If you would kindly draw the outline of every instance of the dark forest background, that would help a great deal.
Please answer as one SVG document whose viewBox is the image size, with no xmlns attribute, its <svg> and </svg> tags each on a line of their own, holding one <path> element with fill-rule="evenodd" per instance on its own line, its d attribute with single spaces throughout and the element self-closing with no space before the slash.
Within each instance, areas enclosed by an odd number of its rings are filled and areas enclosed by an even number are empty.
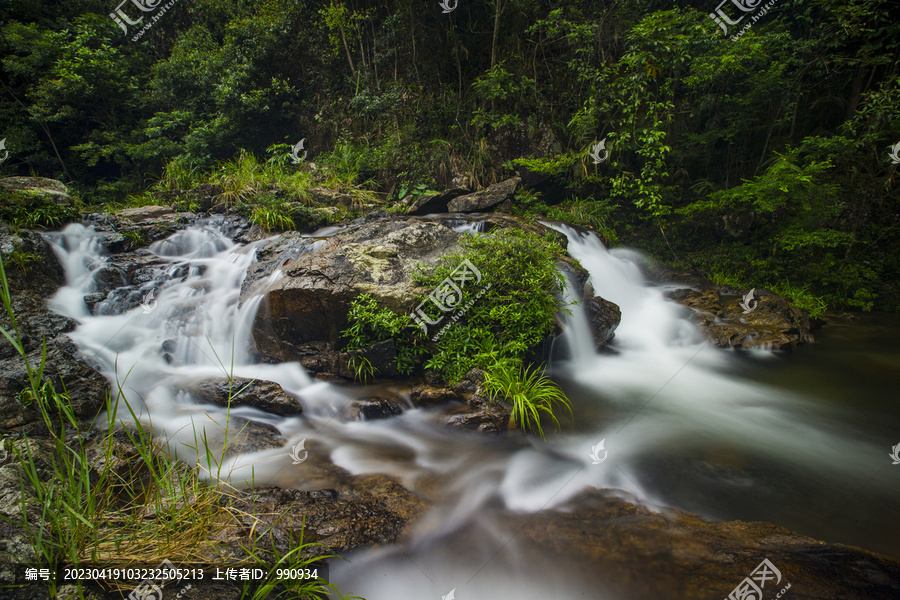
<svg viewBox="0 0 900 600">
<path fill-rule="evenodd" d="M 830 308 L 897 310 L 900 306 L 900 198 L 890 151 L 900 140 L 900 3 L 877 0 L 780 0 L 735 42 L 709 18 L 716 0 L 689 3 L 640 0 L 462 0 L 446 15 L 437 1 L 179 0 L 136 42 L 110 18 L 117 0 L 4 0 L 0 6 L 0 135 L 11 155 L 0 167 L 0 176 L 33 175 L 61 179 L 74 190 L 83 208 L 153 200 L 153 190 L 189 189 L 247 161 L 286 169 L 289 147 L 305 137 L 308 159 L 348 175 L 335 184 L 363 189 L 388 208 L 413 191 L 440 190 L 464 180 L 472 187 L 485 187 L 523 169 L 545 181 L 519 194 L 514 213 L 547 215 L 593 227 L 611 242 L 632 245 L 677 268 L 699 271 L 723 284 L 777 289 L 814 311 Z M 597 166 L 589 155 L 593 144 L 605 138 L 610 158 Z M 140 12 L 129 2 L 122 8 L 135 19 Z"/>
</svg>

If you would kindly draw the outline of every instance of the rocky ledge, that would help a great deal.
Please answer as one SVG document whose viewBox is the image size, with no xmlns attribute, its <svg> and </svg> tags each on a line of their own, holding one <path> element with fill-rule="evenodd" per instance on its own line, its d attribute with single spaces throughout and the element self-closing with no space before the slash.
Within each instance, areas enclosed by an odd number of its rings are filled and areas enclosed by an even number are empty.
<svg viewBox="0 0 900 600">
<path fill-rule="evenodd" d="M 765 289 L 741 290 L 705 282 L 697 289 L 679 289 L 670 294 L 671 298 L 692 310 L 694 319 L 708 339 L 719 347 L 745 349 L 757 347 L 779 350 L 791 350 L 801 344 L 814 342 L 812 330 L 816 324 L 805 311 L 791 304 L 788 299 Z M 753 297 L 743 300 L 752 290 Z"/>
</svg>

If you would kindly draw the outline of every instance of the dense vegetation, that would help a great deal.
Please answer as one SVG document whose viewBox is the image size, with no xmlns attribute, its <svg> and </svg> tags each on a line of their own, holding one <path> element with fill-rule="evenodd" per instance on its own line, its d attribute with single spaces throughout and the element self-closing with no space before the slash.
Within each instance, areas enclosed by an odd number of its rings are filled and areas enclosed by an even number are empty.
<svg viewBox="0 0 900 600">
<path fill-rule="evenodd" d="M 564 282 L 556 263 L 563 253 L 558 240 L 517 229 L 506 229 L 485 235 L 465 236 L 460 240 L 461 251 L 444 255 L 437 265 L 420 265 L 414 276 L 416 282 L 427 288 L 436 290 L 453 277 L 465 260 L 478 271 L 469 271 L 469 284 L 447 290 L 454 310 L 438 323 L 421 328 L 407 315 L 380 308 L 374 298 L 366 294 L 357 297 L 351 304 L 349 315 L 350 327 L 342 333 L 347 341 L 345 350 L 360 350 L 377 343 L 392 339 L 397 352 L 395 362 L 399 372 L 406 375 L 429 368 L 450 383 L 456 382 L 472 369 L 485 370 L 485 386 L 493 400 L 508 399 L 514 404 L 510 424 L 525 429 L 536 429 L 542 436 L 541 413 L 557 423 L 558 405 L 569 408 L 568 398 L 542 373 L 542 359 L 536 353 L 553 332 L 557 313 L 566 309 L 561 300 Z M 377 374 L 369 361 L 361 354 L 351 358 L 351 366 L 360 380 Z"/>
<path fill-rule="evenodd" d="M 577 220 L 676 265 L 699 270 L 725 284 L 778 288 L 814 305 L 824 299 L 831 307 L 898 309 L 900 202 L 889 152 L 900 136 L 900 6 L 885 0 L 781 0 L 737 40 L 725 35 L 709 16 L 716 2 L 533 0 L 461 2 L 446 15 L 437 3 L 400 0 L 181 0 L 133 42 L 140 26 L 129 26 L 128 35 L 108 16 L 117 6 L 111 0 L 75 0 L 61 4 L 38 0 L 11 0 L 0 12 L 0 122 L 10 157 L 0 168 L 0 175 L 31 174 L 59 178 L 80 189 L 84 204 L 131 202 L 149 188 L 177 181 L 181 190 L 222 177 L 222 161 L 279 160 L 302 138 L 310 160 L 344 174 L 339 185 L 392 204 L 411 190 L 443 189 L 456 178 L 478 187 L 507 177 L 518 163 L 551 179 L 521 198 L 517 210 Z M 267 228 L 283 228 L 324 217 L 292 213 L 304 199 L 273 196 L 245 209 Z M 593 143 L 605 138 L 609 159 L 596 165 L 589 155 Z M 270 190 L 258 189 L 243 200 L 259 198 Z M 136 20 L 138 12 L 130 3 L 124 10 Z"/>
</svg>

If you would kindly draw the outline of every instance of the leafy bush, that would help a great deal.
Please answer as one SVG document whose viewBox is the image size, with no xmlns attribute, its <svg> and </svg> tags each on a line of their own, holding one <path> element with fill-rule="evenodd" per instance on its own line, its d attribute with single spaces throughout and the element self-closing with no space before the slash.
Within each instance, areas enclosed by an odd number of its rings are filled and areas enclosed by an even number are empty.
<svg viewBox="0 0 900 600">
<path fill-rule="evenodd" d="M 470 285 L 462 289 L 463 295 L 459 305 L 463 306 L 474 300 L 468 311 L 440 339 L 428 365 L 450 381 L 457 380 L 474 367 L 486 368 L 497 360 L 488 356 L 493 352 L 505 357 L 517 358 L 537 346 L 553 331 L 556 312 L 566 309 L 559 298 L 565 282 L 555 263 L 563 253 L 558 239 L 552 233 L 545 236 L 517 229 L 506 229 L 499 232 L 461 238 L 462 251 L 445 256 L 435 268 L 421 267 L 414 277 L 418 283 L 434 288 L 452 274 L 463 260 L 468 260 L 482 273 L 481 287 Z M 483 294 L 476 301 L 475 294 Z"/>
</svg>

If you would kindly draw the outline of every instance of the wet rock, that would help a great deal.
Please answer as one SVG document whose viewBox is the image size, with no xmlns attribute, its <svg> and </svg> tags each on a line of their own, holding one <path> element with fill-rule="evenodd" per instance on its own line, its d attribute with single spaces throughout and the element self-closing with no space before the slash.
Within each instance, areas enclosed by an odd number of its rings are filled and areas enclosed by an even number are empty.
<svg viewBox="0 0 900 600">
<path fill-rule="evenodd" d="M 741 305 L 743 295 L 751 290 L 736 291 L 722 286 L 711 285 L 698 290 L 690 289 L 675 290 L 670 297 L 693 310 L 695 319 L 708 339 L 720 347 L 746 348 L 763 347 L 782 350 L 795 348 L 800 344 L 813 342 L 810 319 L 806 312 L 790 303 L 786 298 L 764 289 L 755 289 L 755 299 L 747 306 L 753 308 L 748 314 Z"/>
<path fill-rule="evenodd" d="M 822 542 L 768 523 L 726 522 L 708 522 L 697 515 L 669 509 L 664 514 L 657 514 L 615 497 L 611 493 L 597 490 L 581 494 L 562 511 L 544 511 L 528 519 L 511 515 L 500 519 L 545 555 L 549 553 L 569 561 L 579 573 L 587 574 L 603 596 L 626 597 L 635 600 L 655 600 L 662 598 L 701 600 L 726 598 L 767 557 L 781 573 L 782 580 L 777 586 L 771 580 L 764 588 L 764 599 L 770 600 L 789 583 L 793 585 L 784 597 L 836 600 L 857 600 L 900 597 L 900 562 L 853 547 Z"/>
<path fill-rule="evenodd" d="M 421 500 L 390 477 L 382 475 L 368 475 L 347 478 L 339 490 L 302 491 L 294 489 L 266 488 L 247 493 L 234 493 L 233 507 L 251 514 L 263 522 L 256 526 L 258 531 L 266 531 L 268 523 L 273 525 L 271 540 L 281 553 L 294 549 L 293 541 L 299 538 L 304 520 L 306 524 L 304 541 L 322 544 L 314 551 L 319 555 L 330 553 L 344 553 L 368 546 L 398 542 L 412 522 L 424 513 L 426 506 Z"/>
<path fill-rule="evenodd" d="M 596 350 L 601 350 L 613 339 L 615 330 L 620 322 L 622 313 L 617 305 L 598 296 L 583 300 L 583 306 L 590 328 Z"/>
<path fill-rule="evenodd" d="M 0 179 L 0 190 L 13 193 L 17 196 L 26 198 L 30 204 L 60 204 L 67 205 L 72 202 L 65 184 L 57 180 L 38 177 L 28 177 L 14 176 Z"/>
<path fill-rule="evenodd" d="M 403 410 L 403 404 L 399 399 L 380 396 L 371 396 L 366 398 L 352 401 L 349 408 L 345 412 L 346 418 L 353 420 L 372 420 L 388 418 L 402 414 Z"/>
<path fill-rule="evenodd" d="M 381 220 L 355 225 L 324 240 L 314 252 L 301 252 L 308 240 L 288 239 L 275 242 L 282 251 L 250 272 L 242 294 L 242 303 L 259 293 L 265 295 L 253 325 L 253 334 L 257 350 L 263 355 L 282 360 L 298 360 L 309 368 L 331 367 L 337 359 L 333 356 L 323 359 L 321 352 L 336 352 L 344 345 L 340 334 L 348 325 L 347 316 L 350 301 L 363 292 L 371 294 L 380 304 L 401 312 L 410 311 L 417 294 L 429 291 L 411 280 L 411 272 L 418 262 L 434 263 L 446 253 L 455 250 L 459 234 L 437 223 L 411 220 Z M 276 267 L 285 275 L 273 283 L 268 277 Z"/>
<path fill-rule="evenodd" d="M 448 203 L 448 212 L 478 212 L 495 206 L 509 199 L 512 199 L 521 179 L 517 176 L 490 186 L 486 189 L 481 191 L 468 194 L 455 198 Z"/>
<path fill-rule="evenodd" d="M 408 204 L 404 202 L 408 207 L 408 213 L 415 215 L 423 215 L 437 213 L 444 213 L 449 212 L 448 205 L 454 199 L 469 193 L 469 190 L 460 187 L 447 190 L 438 194 L 428 195 L 424 195 L 417 198 L 411 197 Z"/>
<path fill-rule="evenodd" d="M 4 230 L 0 231 L 0 248 L 11 245 L 35 254 L 39 261 L 24 271 L 6 265 L 11 295 L 11 305 L 16 316 L 16 323 L 23 347 L 32 366 L 36 367 L 41 364 L 43 344 L 46 340 L 47 352 L 43 381 L 52 382 L 58 392 L 62 393 L 65 386 L 77 415 L 87 419 L 93 418 L 104 405 L 109 387 L 105 378 L 82 359 L 78 349 L 64 333 L 74 330 L 76 324 L 73 320 L 51 313 L 46 306 L 47 299 L 65 282 L 62 269 L 47 243 L 37 234 L 25 231 L 14 237 Z M 28 387 L 27 372 L 22 358 L 5 338 L 0 341 L 0 430 L 42 433 L 46 428 L 36 407 L 26 396 L 19 397 Z M 0 310 L 0 325 L 9 331 L 13 327 L 5 310 Z"/>
<path fill-rule="evenodd" d="M 283 447 L 286 443 L 286 439 L 282 436 L 280 430 L 275 426 L 259 421 L 231 415 L 227 441 L 222 454 L 225 458 L 236 455 L 262 451 L 267 449 Z M 210 446 L 214 452 L 222 446 L 212 441 Z"/>
<path fill-rule="evenodd" d="M 104 296 L 114 289 L 127 285 L 125 274 L 119 269 L 113 266 L 107 266 L 97 269 L 93 274 L 93 279 L 97 289 L 97 293 L 103 294 Z"/>
<path fill-rule="evenodd" d="M 459 226 L 461 217 L 428 219 L 373 213 L 327 238 L 314 240 L 290 233 L 279 236 L 258 248 L 259 262 L 250 267 L 242 287 L 241 302 L 245 303 L 256 296 L 263 296 L 252 327 L 256 354 L 271 360 L 297 361 L 321 379 L 352 378 L 347 362 L 352 356 L 362 354 L 378 369 L 377 377 L 396 376 L 392 344 L 386 343 L 354 353 L 342 352 L 345 341 L 340 333 L 349 326 L 347 315 L 350 302 L 360 294 L 371 294 L 379 304 L 400 313 L 408 313 L 415 308 L 417 296 L 426 294 L 431 290 L 414 282 L 412 274 L 418 263 L 434 264 L 446 254 L 459 250 L 458 241 L 462 235 L 452 228 Z M 549 230 L 538 224 L 503 215 L 492 215 L 484 220 L 486 229 L 513 227 L 543 233 Z M 557 234 L 562 243 L 564 236 Z"/>
<path fill-rule="evenodd" d="M 299 401 L 288 395 L 278 383 L 262 380 L 252 380 L 236 377 L 231 380 L 230 388 L 228 379 L 208 380 L 200 382 L 185 390 L 197 403 L 210 403 L 225 407 L 229 405 L 229 396 L 231 406 L 247 406 L 258 409 L 271 414 L 282 416 L 294 416 L 302 413 L 302 406 Z M 165 342 L 162 349 L 165 350 Z"/>
</svg>

